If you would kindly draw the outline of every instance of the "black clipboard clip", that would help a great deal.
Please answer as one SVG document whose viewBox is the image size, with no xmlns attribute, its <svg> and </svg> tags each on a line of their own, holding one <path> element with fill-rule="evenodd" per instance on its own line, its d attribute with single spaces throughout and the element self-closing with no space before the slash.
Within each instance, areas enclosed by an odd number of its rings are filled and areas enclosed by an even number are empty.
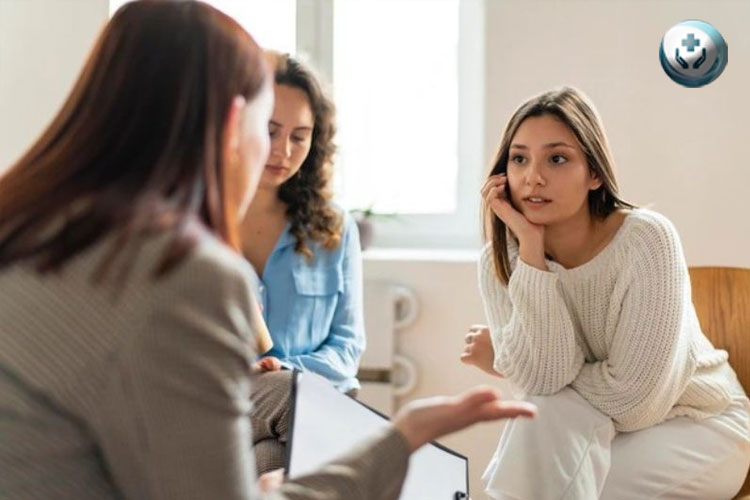
<svg viewBox="0 0 750 500">
<path fill-rule="evenodd" d="M 468 498 L 467 494 L 463 492 L 457 491 L 454 495 L 453 500 L 464 500 Z"/>
</svg>

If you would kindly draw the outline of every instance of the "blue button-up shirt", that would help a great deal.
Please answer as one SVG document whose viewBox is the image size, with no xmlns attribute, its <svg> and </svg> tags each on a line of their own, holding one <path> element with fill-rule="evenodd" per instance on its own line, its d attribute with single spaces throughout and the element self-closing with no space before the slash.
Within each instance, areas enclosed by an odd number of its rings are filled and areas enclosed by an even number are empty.
<svg viewBox="0 0 750 500">
<path fill-rule="evenodd" d="M 341 244 L 335 250 L 327 250 L 314 241 L 307 242 L 315 255 L 311 262 L 294 251 L 295 238 L 290 232 L 288 223 L 267 260 L 264 271 L 257 284 L 259 296 L 263 306 L 263 315 L 275 346 L 265 355 L 277 357 L 288 366 L 317 373 L 332 381 L 342 393 L 360 387 L 356 376 L 361 355 L 365 347 L 362 289 L 362 259 L 357 225 L 348 214 L 344 213 L 344 224 Z"/>
</svg>

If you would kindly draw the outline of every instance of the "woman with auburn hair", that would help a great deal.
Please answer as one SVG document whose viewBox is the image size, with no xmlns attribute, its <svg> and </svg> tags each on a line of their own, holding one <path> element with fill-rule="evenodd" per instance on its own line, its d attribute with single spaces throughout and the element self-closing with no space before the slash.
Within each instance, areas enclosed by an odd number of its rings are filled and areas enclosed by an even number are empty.
<svg viewBox="0 0 750 500">
<path fill-rule="evenodd" d="M 251 432 L 253 416 L 251 371 L 256 357 L 251 267 L 239 253 L 237 227 L 256 188 L 269 148 L 267 127 L 273 105 L 272 83 L 260 48 L 234 20 L 201 2 L 140 0 L 121 7 L 102 32 L 71 94 L 46 131 L 0 180 L 0 496 L 8 500 L 36 498 L 115 499 L 394 499 L 402 487 L 410 453 L 430 440 L 480 421 L 533 413 L 533 408 L 522 403 L 501 403 L 493 390 L 476 389 L 458 397 L 425 401 L 404 409 L 385 432 L 319 472 L 282 484 L 279 475 L 264 476 L 256 485 Z"/>
<path fill-rule="evenodd" d="M 614 164 L 603 126 L 592 104 L 577 89 L 563 88 L 538 95 L 521 105 L 508 122 L 491 172 L 482 190 L 486 225 L 492 240 L 483 250 L 479 264 L 480 289 L 489 326 L 471 327 L 461 359 L 495 376 L 505 377 L 528 394 L 540 410 L 540 422 L 508 424 L 483 478 L 491 498 L 523 500 L 570 499 L 727 499 L 740 489 L 750 462 L 750 404 L 729 364 L 727 352 L 715 349 L 701 331 L 691 299 L 689 275 L 678 235 L 670 221 L 654 211 L 634 207 L 620 198 L 614 174 Z"/>
<path fill-rule="evenodd" d="M 315 372 L 329 379 L 340 391 L 355 394 L 360 387 L 356 376 L 365 341 L 362 295 L 362 273 L 360 244 L 356 225 L 351 217 L 331 203 L 332 157 L 334 153 L 334 105 L 325 95 L 313 73 L 289 55 L 271 52 L 267 55 L 274 73 L 275 106 L 269 125 L 271 148 L 257 191 L 241 227 L 243 253 L 253 265 L 260 279 L 258 289 L 265 317 L 274 345 L 261 362 L 264 369 L 273 370 L 282 366 Z"/>
</svg>

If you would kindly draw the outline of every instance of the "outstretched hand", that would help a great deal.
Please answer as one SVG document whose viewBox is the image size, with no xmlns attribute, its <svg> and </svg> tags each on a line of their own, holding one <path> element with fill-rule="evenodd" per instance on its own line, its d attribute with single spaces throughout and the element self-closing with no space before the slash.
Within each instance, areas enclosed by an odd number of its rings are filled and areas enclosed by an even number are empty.
<svg viewBox="0 0 750 500">
<path fill-rule="evenodd" d="M 499 393 L 493 388 L 479 386 L 456 396 L 441 396 L 413 401 L 402 408 L 394 418 L 394 425 L 405 437 L 412 451 L 435 439 L 460 430 L 480 422 L 491 421 L 505 418 L 532 417 L 536 416 L 536 407 L 531 403 L 515 401 L 501 401 Z"/>
</svg>

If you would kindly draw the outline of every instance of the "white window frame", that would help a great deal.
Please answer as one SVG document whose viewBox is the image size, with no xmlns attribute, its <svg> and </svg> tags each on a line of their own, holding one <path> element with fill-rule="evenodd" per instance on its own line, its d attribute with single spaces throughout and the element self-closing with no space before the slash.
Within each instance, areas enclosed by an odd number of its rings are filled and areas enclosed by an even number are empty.
<svg viewBox="0 0 750 500">
<path fill-rule="evenodd" d="M 479 191 L 487 165 L 485 138 L 485 36 L 486 0 L 461 0 L 459 4 L 458 91 L 458 150 L 456 211 L 446 214 L 398 215 L 395 219 L 375 217 L 372 221 L 375 227 L 374 247 L 387 248 L 477 248 L 480 243 L 480 198 Z M 296 53 L 302 60 L 311 63 L 325 82 L 333 83 L 333 62 L 334 0 L 296 0 Z"/>
<path fill-rule="evenodd" d="M 479 192 L 488 161 L 485 155 L 485 0 L 461 0 L 459 7 L 459 52 L 458 143 L 457 210 L 450 214 L 398 215 L 396 219 L 374 217 L 375 233 L 374 246 L 388 248 L 477 248 L 480 244 L 480 197 Z M 302 59 L 310 62 L 326 82 L 332 82 L 333 70 L 333 28 L 334 0 L 297 0 L 297 53 Z"/>
</svg>

